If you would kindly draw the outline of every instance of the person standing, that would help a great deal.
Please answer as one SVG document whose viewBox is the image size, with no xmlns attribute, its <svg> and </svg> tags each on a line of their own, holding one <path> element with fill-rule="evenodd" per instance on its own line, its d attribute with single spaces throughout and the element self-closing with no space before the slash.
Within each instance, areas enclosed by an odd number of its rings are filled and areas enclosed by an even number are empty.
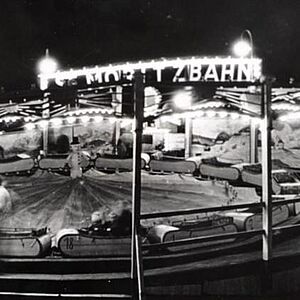
<svg viewBox="0 0 300 300">
<path fill-rule="evenodd" d="M 73 137 L 73 140 L 70 146 L 71 146 L 71 152 L 68 157 L 67 160 L 67 164 L 69 165 L 70 169 L 70 175 L 73 179 L 82 177 L 82 170 L 81 165 L 82 159 L 82 155 L 81 146 L 78 137 Z"/>
</svg>

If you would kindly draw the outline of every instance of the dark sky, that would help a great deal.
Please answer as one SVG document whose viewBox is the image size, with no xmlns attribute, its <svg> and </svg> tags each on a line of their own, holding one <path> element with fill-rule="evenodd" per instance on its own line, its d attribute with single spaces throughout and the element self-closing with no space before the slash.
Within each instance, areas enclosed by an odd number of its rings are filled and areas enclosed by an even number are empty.
<svg viewBox="0 0 300 300">
<path fill-rule="evenodd" d="M 4 86 L 6 90 L 29 88 L 31 83 L 36 83 L 36 63 L 48 47 L 51 54 L 59 60 L 62 69 L 110 63 L 162 57 L 231 55 L 231 46 L 244 29 L 250 29 L 253 35 L 256 56 L 263 58 L 266 71 L 283 81 L 292 76 L 300 83 L 300 0 L 294 0 L 152 0 L 8 0 L 0 0 L 0 86 Z"/>
</svg>

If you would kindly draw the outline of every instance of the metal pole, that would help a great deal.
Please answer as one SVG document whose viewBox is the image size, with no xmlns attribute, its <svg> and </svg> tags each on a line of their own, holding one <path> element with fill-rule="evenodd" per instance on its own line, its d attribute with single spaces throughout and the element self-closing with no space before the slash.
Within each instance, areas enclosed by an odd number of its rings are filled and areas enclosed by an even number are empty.
<svg viewBox="0 0 300 300">
<path fill-rule="evenodd" d="M 133 285 L 133 291 L 135 298 L 140 300 L 144 299 L 143 263 L 141 253 L 141 245 L 139 232 L 140 224 L 141 195 L 141 162 L 142 140 L 143 121 L 144 105 L 144 88 L 143 75 L 140 71 L 136 71 L 134 75 L 134 104 L 133 141 L 134 142 L 133 155 L 133 171 L 132 194 L 132 231 L 131 254 L 131 277 Z"/>
<path fill-rule="evenodd" d="M 50 103 L 49 98 L 50 94 L 48 93 L 44 93 L 43 95 L 42 114 L 42 118 L 44 119 L 48 119 L 50 116 L 49 101 Z M 44 126 L 42 130 L 43 130 L 43 147 L 44 155 L 47 155 L 48 151 L 48 132 L 49 128 L 48 127 L 48 122 L 47 125 Z"/>
<path fill-rule="evenodd" d="M 186 117 L 185 120 L 185 158 L 189 158 L 192 154 L 192 121 L 193 123 L 192 118 L 188 117 Z"/>
<path fill-rule="evenodd" d="M 272 83 L 270 78 L 266 78 L 262 86 L 262 121 L 261 125 L 262 157 L 262 183 L 263 219 L 263 227 L 264 231 L 263 238 L 263 250 L 262 257 L 265 262 L 269 261 L 272 257 L 272 183 L 271 172 L 272 170 L 271 151 L 271 87 Z"/>
<path fill-rule="evenodd" d="M 117 116 L 121 116 L 122 114 L 122 88 L 121 86 L 117 86 L 116 88 L 116 92 L 112 94 L 112 102 L 114 106 L 115 115 Z M 114 142 L 113 140 L 114 146 L 114 154 L 118 154 L 117 151 L 117 144 L 120 137 L 121 128 L 121 124 L 120 119 L 116 119 L 115 123 L 114 132 Z"/>
<path fill-rule="evenodd" d="M 257 156 L 257 127 L 254 120 L 250 120 L 250 149 L 249 162 L 251 163 L 255 163 L 258 161 Z M 242 41 L 244 39 L 244 35 L 247 34 L 250 45 L 250 58 L 252 62 L 252 60 L 254 56 L 254 46 L 252 32 L 248 29 L 247 29 L 242 32 L 241 37 Z M 253 70 L 253 66 L 251 69 L 251 80 L 255 79 L 253 77 L 254 73 Z"/>
<path fill-rule="evenodd" d="M 251 119 L 250 120 L 250 154 L 249 159 L 250 163 L 256 163 L 257 161 L 257 125 L 255 120 Z"/>
</svg>

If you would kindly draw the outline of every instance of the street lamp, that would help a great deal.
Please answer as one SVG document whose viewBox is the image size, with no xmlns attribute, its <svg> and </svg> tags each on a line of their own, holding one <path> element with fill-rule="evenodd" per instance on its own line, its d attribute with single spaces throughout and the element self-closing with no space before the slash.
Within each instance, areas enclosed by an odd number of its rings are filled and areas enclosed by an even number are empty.
<svg viewBox="0 0 300 300">
<path fill-rule="evenodd" d="M 38 64 L 38 69 L 41 74 L 46 74 L 46 75 L 55 73 L 57 69 L 58 65 L 55 59 L 50 57 L 49 55 L 49 51 L 50 50 L 46 49 L 45 57 L 40 60 Z M 42 120 L 40 124 L 43 124 L 42 128 L 43 134 L 43 150 L 46 155 L 48 151 L 48 123 L 46 120 Z M 42 117 L 44 119 L 46 119 L 50 117 L 50 111 L 48 106 L 48 109 L 43 110 Z M 44 84 L 46 83 L 41 79 L 40 86 L 41 90 L 44 90 L 48 87 Z M 44 93 L 43 98 L 44 102 L 49 101 L 48 97 L 50 93 Z"/>
<path fill-rule="evenodd" d="M 251 59 L 252 57 L 253 59 L 253 41 L 252 34 L 250 30 L 247 29 L 242 32 L 240 40 L 236 42 L 233 46 L 233 51 L 237 56 L 242 57 L 247 57 L 249 54 Z M 247 39 L 245 39 L 245 35 L 247 35 Z"/>
<path fill-rule="evenodd" d="M 261 145 L 262 185 L 262 200 L 263 204 L 262 213 L 262 227 L 264 231 L 263 238 L 262 257 L 265 262 L 268 262 L 272 256 L 272 181 L 271 177 L 272 165 L 271 159 L 272 155 L 271 148 L 271 110 L 272 80 L 268 76 L 262 80 L 261 94 L 262 92 L 262 117 L 260 129 L 261 131 Z M 249 55 L 251 60 L 253 57 L 253 38 L 250 30 L 244 30 L 241 35 L 241 39 L 233 46 L 233 50 L 236 55 L 243 58 Z M 250 163 L 257 163 L 257 132 L 255 124 L 251 120 L 250 127 Z M 248 38 L 248 44 L 245 38 L 246 33 Z M 266 270 L 268 274 L 268 264 L 266 264 Z"/>
<path fill-rule="evenodd" d="M 181 92 L 176 93 L 172 100 L 176 108 L 180 109 L 181 110 L 187 110 L 191 109 L 193 100 L 192 89 L 191 87 L 186 87 L 184 91 L 179 91 Z M 187 158 L 191 156 L 192 152 L 192 119 L 189 115 L 184 118 L 185 126 L 185 158 Z"/>
<path fill-rule="evenodd" d="M 241 59 L 250 56 L 251 61 L 253 58 L 253 39 L 252 34 L 250 30 L 246 29 L 242 33 L 239 40 L 233 45 L 233 50 L 234 54 L 240 57 Z M 250 119 L 250 145 L 249 162 L 252 163 L 256 163 L 258 159 L 257 148 L 257 126 L 256 122 L 252 119 Z M 252 102 L 248 99 L 246 92 L 243 96 L 245 101 L 242 105 L 246 108 L 248 108 L 248 104 Z M 251 68 L 251 77 L 253 77 L 253 68 Z"/>
</svg>

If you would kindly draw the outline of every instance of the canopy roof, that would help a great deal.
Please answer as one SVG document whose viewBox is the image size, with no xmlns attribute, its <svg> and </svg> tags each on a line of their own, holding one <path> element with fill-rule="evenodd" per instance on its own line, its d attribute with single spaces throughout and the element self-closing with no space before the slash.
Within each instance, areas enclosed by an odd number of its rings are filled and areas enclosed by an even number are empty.
<svg viewBox="0 0 300 300">
<path fill-rule="evenodd" d="M 64 92 L 60 91 L 54 91 L 53 94 L 47 94 L 41 95 L 40 91 L 24 92 L 25 97 L 23 99 L 22 92 L 8 95 L 10 97 L 15 96 L 15 99 L 9 98 L 5 101 L 3 95 L 1 95 L 0 114 L 0 130 L 6 131 L 16 127 L 21 127 L 27 122 L 36 122 L 43 119 L 50 120 L 54 118 L 61 118 L 63 119 L 72 115 L 76 117 L 82 117 L 86 115 L 90 117 L 98 116 L 107 117 L 117 116 L 124 117 L 122 113 L 122 106 L 132 106 L 132 86 L 130 91 L 127 84 L 124 92 L 120 86 L 112 85 L 111 86 L 87 88 L 86 89 L 66 88 Z M 156 89 L 156 96 L 160 103 L 168 103 L 168 105 L 160 105 L 156 100 L 147 108 L 145 117 L 157 117 L 163 115 L 180 114 L 181 116 L 188 115 L 196 117 L 201 115 L 225 117 L 237 113 L 250 117 L 259 115 L 260 111 L 260 103 L 261 99 L 259 87 L 252 86 L 247 88 L 217 88 L 213 96 L 205 99 L 202 98 L 198 90 L 193 94 L 194 102 L 192 107 L 183 112 L 175 108 L 171 103 L 170 93 L 172 96 L 175 92 L 161 93 Z M 272 91 L 272 109 L 281 115 L 291 112 L 295 112 L 300 111 L 300 88 L 274 88 Z M 147 99 L 152 100 L 153 96 L 145 93 Z M 147 106 L 152 101 L 145 101 Z"/>
</svg>

